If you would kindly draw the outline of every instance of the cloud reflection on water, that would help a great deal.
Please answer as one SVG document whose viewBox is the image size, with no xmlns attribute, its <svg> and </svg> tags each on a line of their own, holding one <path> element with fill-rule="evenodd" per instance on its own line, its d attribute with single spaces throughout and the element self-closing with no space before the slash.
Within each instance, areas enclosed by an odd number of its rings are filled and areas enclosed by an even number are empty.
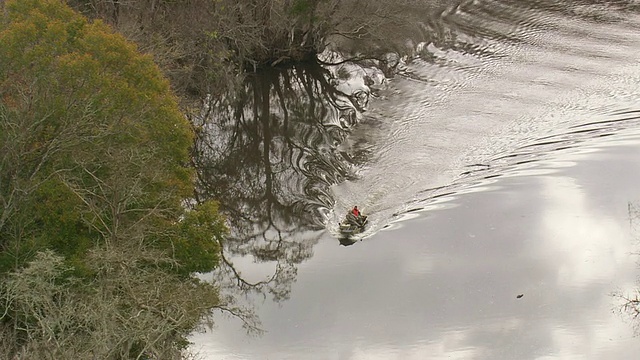
<svg viewBox="0 0 640 360">
<path fill-rule="evenodd" d="M 270 359 L 428 359 L 449 358 L 482 359 L 541 359 L 562 358 L 627 359 L 640 350 L 639 340 L 631 338 L 631 327 L 612 314 L 613 300 L 608 296 L 613 290 L 633 288 L 637 271 L 634 257 L 624 255 L 633 250 L 629 233 L 625 231 L 627 202 L 637 197 L 637 137 L 626 149 L 586 153 L 583 142 L 638 125 L 625 122 L 583 124 L 596 113 L 636 119 L 639 112 L 612 114 L 610 110 L 638 104 L 637 73 L 638 15 L 634 12 L 620 18 L 628 21 L 595 26 L 593 22 L 549 18 L 546 10 L 521 23 L 505 39 L 524 41 L 526 51 L 500 40 L 498 52 L 510 55 L 504 61 L 477 59 L 488 68 L 473 67 L 464 75 L 438 63 L 416 62 L 409 69 L 435 82 L 395 81 L 404 101 L 377 99 L 366 120 L 351 137 L 368 144 L 376 161 L 358 182 L 346 181 L 331 189 L 341 209 L 355 201 L 367 198 L 369 208 L 383 223 L 416 195 L 431 202 L 434 194 L 423 189 L 449 185 L 450 164 L 468 144 L 477 142 L 493 127 L 514 121 L 473 149 L 471 159 L 463 164 L 483 164 L 491 158 L 489 174 L 498 176 L 482 193 L 475 187 L 456 191 L 441 204 L 423 204 L 429 211 L 412 213 L 390 228 L 347 248 L 338 246 L 335 238 L 326 236 L 313 241 L 294 278 L 291 299 L 281 304 L 264 303 L 258 312 L 268 333 L 262 338 L 245 338 L 237 328 L 222 322 L 220 330 L 197 338 L 210 349 L 211 358 Z M 486 21 L 494 30 L 530 14 L 513 2 L 511 11 L 504 11 L 503 3 L 471 1 L 439 18 L 458 26 L 484 28 Z M 531 1 L 532 5 L 569 7 L 569 2 Z M 532 145 L 529 141 L 544 134 L 551 137 Z M 565 125 L 576 132 L 552 134 L 548 131 L 563 131 Z M 440 49 L 451 49 L 448 44 L 434 40 Z M 406 173 L 390 177 L 400 167 Z M 587 154 L 577 161 L 578 151 Z M 480 14 L 469 10 L 480 6 Z M 489 31 L 482 38 L 493 38 Z M 601 57 L 606 52 L 614 58 Z"/>
<path fill-rule="evenodd" d="M 627 202 L 639 198 L 636 185 L 640 175 L 640 162 L 635 155 L 640 147 L 640 137 L 635 136 L 623 146 L 605 148 L 601 151 L 558 155 L 558 162 L 575 161 L 575 166 L 557 168 L 553 158 L 542 162 L 537 167 L 553 167 L 557 171 L 536 176 L 499 178 L 489 192 L 468 192 L 454 200 L 458 206 L 424 213 L 392 231 L 385 231 L 348 248 L 336 246 L 334 239 L 323 238 L 315 249 L 315 256 L 300 267 L 292 298 L 279 306 L 267 303 L 259 310 L 268 333 L 261 338 L 245 339 L 228 329 L 208 335 L 206 342 L 222 354 L 236 353 L 240 359 L 536 359 L 628 359 L 640 350 L 640 339 L 633 338 L 633 327 L 613 312 L 615 303 L 610 293 L 622 288 L 633 289 L 639 272 L 633 252 L 637 250 L 627 217 Z"/>
<path fill-rule="evenodd" d="M 614 217 L 599 212 L 597 207 L 590 206 L 587 195 L 573 179 L 568 177 L 543 178 L 545 185 L 544 192 L 550 205 L 548 211 L 544 214 L 541 225 L 544 242 L 541 247 L 551 256 L 558 259 L 558 285 L 570 287 L 585 287 L 594 282 L 601 281 L 605 282 L 615 276 L 616 265 L 628 260 L 631 246 L 626 236 L 629 231 L 627 224 L 621 223 Z"/>
</svg>

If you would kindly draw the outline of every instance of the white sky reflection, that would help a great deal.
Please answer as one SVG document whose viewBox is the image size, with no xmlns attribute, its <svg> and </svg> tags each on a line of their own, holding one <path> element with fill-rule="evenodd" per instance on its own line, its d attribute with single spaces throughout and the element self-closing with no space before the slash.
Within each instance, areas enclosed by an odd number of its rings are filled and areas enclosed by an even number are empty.
<svg viewBox="0 0 640 360">
<path fill-rule="evenodd" d="M 348 247 L 341 247 L 333 236 L 325 236 L 313 247 L 314 257 L 300 265 L 290 299 L 280 304 L 259 301 L 258 313 L 268 333 L 260 337 L 246 337 L 236 321 L 219 320 L 219 328 L 209 333 L 194 335 L 195 347 L 206 360 L 352 360 L 401 359 L 540 360 L 589 359 L 625 360 L 639 357 L 640 339 L 633 336 L 633 324 L 617 313 L 613 291 L 628 292 L 638 287 L 637 247 L 627 213 L 627 203 L 640 200 L 640 130 L 630 126 L 631 135 L 619 136 L 626 124 L 610 123 L 611 127 L 590 124 L 589 128 L 618 135 L 600 138 L 586 131 L 578 139 L 578 127 L 556 139 L 573 139 L 562 152 L 552 140 L 519 149 L 519 159 L 532 161 L 502 170 L 482 192 L 476 186 L 447 197 L 427 211 L 400 215 L 405 220 Z M 494 122 L 507 122 L 520 117 L 531 119 L 486 140 L 494 145 L 477 147 L 500 154 L 501 144 L 518 145 L 517 137 L 563 127 L 564 121 L 583 122 L 638 117 L 638 111 L 623 111 L 617 116 L 591 119 L 591 104 L 599 104 L 604 115 L 622 106 L 611 107 L 603 105 L 628 100 L 630 110 L 636 109 L 640 95 L 638 91 L 638 30 L 618 36 L 629 43 L 622 47 L 626 66 L 621 70 L 604 57 L 569 56 L 563 47 L 560 51 L 522 52 L 522 64 L 508 68 L 493 82 L 485 78 L 479 83 L 486 86 L 460 96 L 464 101 L 416 107 L 410 97 L 399 105 L 408 110 L 386 113 L 375 126 L 408 120 L 411 126 L 401 127 L 414 142 L 377 155 L 393 159 L 375 173 L 369 174 L 338 197 L 351 203 L 363 194 L 376 196 L 378 216 L 397 211 L 394 201 L 402 203 L 416 195 L 414 186 L 431 188 L 442 169 L 425 165 L 447 158 L 458 150 L 445 144 L 468 144 L 474 132 L 463 127 L 473 124 L 482 130 Z M 419 164 L 409 176 L 392 176 L 401 161 Z M 568 84 L 581 102 L 566 101 L 567 107 L 552 109 L 554 101 L 564 105 Z M 546 82 L 556 79 L 554 87 L 531 87 L 531 80 L 539 75 Z M 575 42 L 579 38 L 553 35 L 559 47 Z M 599 33 L 613 35 L 634 27 L 621 25 Z M 586 36 L 579 49 L 590 50 L 593 40 Z M 415 91 L 431 101 L 429 94 L 412 82 Z M 517 158 L 506 156 L 501 160 L 506 163 Z M 603 148 L 617 140 L 620 146 Z M 510 90 L 510 97 L 506 98 L 500 92 Z M 482 113 L 481 119 L 465 120 Z M 608 70 L 604 73 L 588 73 L 597 70 Z M 573 74 L 571 79 L 558 76 Z"/>
<path fill-rule="evenodd" d="M 640 177 L 640 160 L 634 155 L 640 144 L 640 137 L 636 141 L 585 155 L 574 166 L 556 167 L 553 159 L 538 163 L 537 167 L 558 169 L 555 173 L 498 178 L 492 191 L 467 193 L 452 200 L 457 206 L 427 212 L 391 231 L 385 231 L 348 247 L 339 246 L 336 239 L 325 237 L 314 248 L 314 257 L 300 266 L 291 299 L 280 304 L 262 303 L 258 311 L 268 332 L 262 337 L 246 338 L 235 322 L 220 321 L 220 330 L 194 337 L 204 359 L 405 360 L 471 359 L 476 360 L 629 359 L 640 351 L 640 339 L 634 337 L 632 324 L 617 312 L 612 292 L 637 288 L 638 269 L 635 236 L 629 223 L 626 205 L 639 197 L 635 184 Z M 560 161 L 575 160 L 578 155 L 565 154 Z"/>
<path fill-rule="evenodd" d="M 589 202 L 585 193 L 573 178 L 557 176 L 555 177 L 545 177 L 542 182 L 548 205 L 542 218 L 540 251 L 549 252 L 548 257 L 554 260 L 558 267 L 558 286 L 580 287 L 587 286 L 594 282 L 609 282 L 615 279 L 616 271 L 621 264 L 629 263 L 629 255 L 632 251 L 632 245 L 629 241 L 629 229 L 626 223 L 612 217 L 608 214 L 602 213 Z"/>
</svg>

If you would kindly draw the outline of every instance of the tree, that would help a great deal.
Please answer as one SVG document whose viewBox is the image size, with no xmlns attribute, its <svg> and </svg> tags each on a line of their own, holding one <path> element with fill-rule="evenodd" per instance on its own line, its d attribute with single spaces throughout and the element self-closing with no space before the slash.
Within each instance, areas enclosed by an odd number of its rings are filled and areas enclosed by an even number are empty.
<svg viewBox="0 0 640 360">
<path fill-rule="evenodd" d="M 200 101 L 209 96 L 219 97 L 231 85 L 241 85 L 242 75 L 261 69 L 277 67 L 281 68 L 312 61 L 329 46 L 347 54 L 358 54 L 364 57 L 379 57 L 389 51 L 404 49 L 409 35 L 419 34 L 423 28 L 415 24 L 428 18 L 425 9 L 435 3 L 448 3 L 443 0 L 424 1 L 408 0 L 391 1 L 379 0 L 148 0 L 123 1 L 102 0 L 66 0 L 70 5 L 88 16 L 102 19 L 113 26 L 126 37 L 140 45 L 143 52 L 152 54 L 169 79 L 184 103 L 192 104 L 189 100 L 197 102 L 195 106 L 200 111 Z M 416 16 L 416 9 L 424 12 Z"/>
<path fill-rule="evenodd" d="M 214 201 L 194 207 L 188 199 L 193 195 L 193 170 L 187 166 L 193 137 L 189 123 L 181 113 L 167 82 L 150 57 L 140 55 L 135 47 L 100 21 L 89 22 L 58 0 L 16 0 L 3 3 L 0 18 L 0 272 L 8 281 L 2 288 L 0 334 L 13 340 L 4 358 L 88 358 L 82 343 L 97 345 L 100 341 L 100 322 L 114 316 L 113 329 L 133 324 L 144 314 L 148 322 L 120 333 L 104 345 L 110 352 L 91 352 L 99 358 L 172 358 L 184 344 L 184 338 L 219 302 L 211 285 L 198 282 L 192 275 L 194 271 L 209 271 L 217 265 L 220 240 L 227 230 Z M 40 305 L 20 306 L 11 285 L 27 277 L 55 286 L 51 311 Z M 84 323 L 86 333 L 74 340 L 72 327 L 49 325 L 89 304 L 97 308 L 109 309 L 91 319 L 75 318 L 70 324 Z M 55 274 L 48 278 L 28 270 L 48 266 Z M 191 294 L 190 302 L 180 299 L 180 292 Z M 179 319 L 172 318 L 183 311 L 187 314 Z"/>
</svg>

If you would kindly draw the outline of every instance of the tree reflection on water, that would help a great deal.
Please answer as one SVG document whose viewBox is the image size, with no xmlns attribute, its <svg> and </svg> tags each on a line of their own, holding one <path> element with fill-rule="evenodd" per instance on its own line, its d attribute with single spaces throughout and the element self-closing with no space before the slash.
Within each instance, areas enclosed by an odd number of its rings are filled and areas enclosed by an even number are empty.
<svg viewBox="0 0 640 360">
<path fill-rule="evenodd" d="M 636 288 L 630 291 L 616 291 L 611 295 L 619 300 L 618 312 L 630 318 L 636 336 L 640 334 L 640 288 Z M 636 203 L 630 202 L 628 204 L 628 209 L 629 223 L 632 234 L 640 234 L 640 205 Z"/>
<path fill-rule="evenodd" d="M 313 63 L 281 69 L 267 69 L 248 75 L 242 87 L 235 93 L 211 99 L 198 123 L 194 155 L 198 178 L 197 200 L 214 199 L 219 200 L 221 211 L 227 215 L 231 234 L 224 242 L 220 270 L 215 280 L 228 290 L 271 295 L 277 301 L 287 299 L 296 274 L 296 265 L 308 259 L 324 228 L 325 216 L 335 203 L 329 188 L 334 184 L 354 178 L 354 157 L 340 147 L 347 134 L 350 125 L 357 121 L 360 94 L 348 94 L 338 89 L 338 81 L 327 69 Z M 252 256 L 255 263 L 272 263 L 275 267 L 273 273 L 264 276 L 262 281 L 250 282 L 232 262 L 233 257 Z"/>
</svg>

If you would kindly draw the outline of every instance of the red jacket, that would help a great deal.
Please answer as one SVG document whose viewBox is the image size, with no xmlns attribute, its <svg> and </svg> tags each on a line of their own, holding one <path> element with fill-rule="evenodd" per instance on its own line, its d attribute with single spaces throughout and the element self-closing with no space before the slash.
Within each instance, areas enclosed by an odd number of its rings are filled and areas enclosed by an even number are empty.
<svg viewBox="0 0 640 360">
<path fill-rule="evenodd" d="M 352 213 L 356 216 L 360 216 L 360 214 L 359 210 L 354 208 L 352 211 Z"/>
</svg>

